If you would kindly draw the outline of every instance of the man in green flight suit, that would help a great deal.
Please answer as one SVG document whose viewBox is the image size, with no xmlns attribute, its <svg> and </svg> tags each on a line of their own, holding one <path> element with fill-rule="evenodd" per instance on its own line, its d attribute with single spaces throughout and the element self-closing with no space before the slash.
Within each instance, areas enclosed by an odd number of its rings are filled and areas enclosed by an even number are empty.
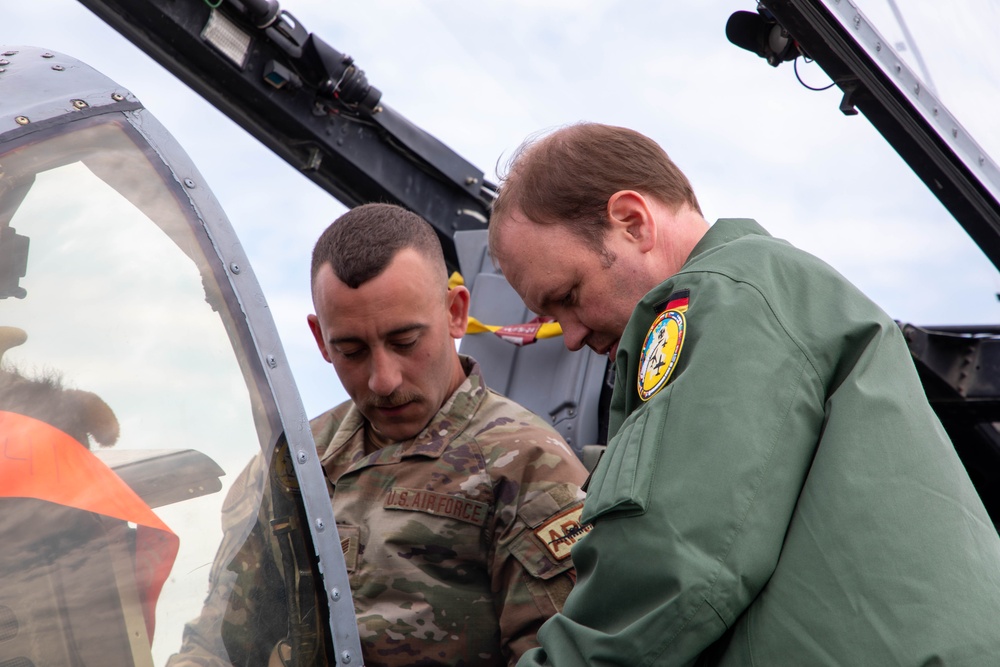
<svg viewBox="0 0 1000 667">
<path fill-rule="evenodd" d="M 565 127 L 518 149 L 500 189 L 490 223 L 490 251 L 513 287 L 533 311 L 559 319 L 569 349 L 588 347 L 611 356 L 617 366 L 608 447 L 590 482 L 582 519 L 593 527 L 572 549 L 579 579 L 564 608 L 539 631 L 540 648 L 525 654 L 519 665 L 990 665 L 1000 660 L 1000 539 L 951 444 L 927 401 L 901 333 L 893 321 L 830 266 L 770 235 L 751 219 L 724 219 L 708 225 L 687 179 L 653 140 L 629 129 L 586 123 Z"/>
</svg>

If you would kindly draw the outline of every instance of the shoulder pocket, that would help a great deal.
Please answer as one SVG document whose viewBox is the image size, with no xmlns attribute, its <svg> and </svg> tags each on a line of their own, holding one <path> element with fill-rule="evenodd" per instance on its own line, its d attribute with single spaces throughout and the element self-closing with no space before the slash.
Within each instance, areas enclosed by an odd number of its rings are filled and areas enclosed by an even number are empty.
<svg viewBox="0 0 1000 667">
<path fill-rule="evenodd" d="M 669 385 L 651 401 L 633 412 L 625 421 L 619 431 L 611 441 L 594 471 L 588 487 L 582 518 L 583 522 L 588 523 L 602 516 L 617 512 L 633 515 L 644 513 L 647 509 L 650 489 L 662 447 L 663 426 L 669 406 L 671 391 Z"/>
</svg>

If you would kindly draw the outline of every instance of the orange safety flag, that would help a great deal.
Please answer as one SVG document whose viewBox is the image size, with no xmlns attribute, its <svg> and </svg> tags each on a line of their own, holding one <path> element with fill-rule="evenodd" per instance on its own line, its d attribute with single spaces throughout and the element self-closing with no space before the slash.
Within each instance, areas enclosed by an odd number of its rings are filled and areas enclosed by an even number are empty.
<svg viewBox="0 0 1000 667">
<path fill-rule="evenodd" d="M 137 524 L 135 573 L 148 634 L 152 641 L 155 621 L 155 604 L 173 565 L 179 546 L 179 539 L 123 480 L 78 441 L 48 423 L 16 413 L 0 410 L 0 497 L 33 498 L 118 519 Z"/>
</svg>

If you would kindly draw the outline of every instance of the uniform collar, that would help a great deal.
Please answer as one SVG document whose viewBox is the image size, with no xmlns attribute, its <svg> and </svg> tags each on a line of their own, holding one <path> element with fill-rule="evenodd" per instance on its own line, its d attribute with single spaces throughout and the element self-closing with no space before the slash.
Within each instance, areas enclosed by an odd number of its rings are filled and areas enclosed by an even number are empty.
<svg viewBox="0 0 1000 667">
<path fill-rule="evenodd" d="M 750 235 L 771 236 L 768 232 L 753 219 L 737 218 L 733 219 L 719 219 L 711 226 L 694 248 L 680 270 L 681 272 L 700 255 L 737 239 Z"/>
<path fill-rule="evenodd" d="M 470 357 L 459 355 L 466 379 L 447 400 L 425 428 L 413 439 L 388 445 L 368 455 L 364 451 L 364 427 L 367 421 L 356 406 L 352 405 L 334 435 L 322 459 L 324 468 L 344 470 L 369 466 L 395 463 L 407 457 L 420 456 L 437 459 L 459 435 L 464 432 L 485 398 L 487 389 L 478 363 Z"/>
<path fill-rule="evenodd" d="M 612 434 L 617 431 L 621 421 L 637 400 L 635 386 L 641 347 L 652 323 L 677 291 L 686 286 L 677 276 L 688 271 L 696 270 L 698 261 L 706 257 L 727 244 L 747 236 L 770 236 L 767 231 L 752 219 L 719 219 L 713 224 L 696 245 L 679 271 L 649 291 L 636 306 L 623 333 L 616 359 L 616 385 L 612 401 Z"/>
<path fill-rule="evenodd" d="M 693 268 L 696 261 L 729 243 L 747 236 L 771 236 L 768 232 L 753 219 L 718 219 L 707 231 L 696 245 L 678 272 L 648 292 L 634 310 L 629 325 L 634 320 L 638 320 L 637 326 L 645 331 L 651 321 L 661 309 L 662 302 L 669 298 L 673 290 L 682 286 L 677 283 L 675 276 Z"/>
</svg>

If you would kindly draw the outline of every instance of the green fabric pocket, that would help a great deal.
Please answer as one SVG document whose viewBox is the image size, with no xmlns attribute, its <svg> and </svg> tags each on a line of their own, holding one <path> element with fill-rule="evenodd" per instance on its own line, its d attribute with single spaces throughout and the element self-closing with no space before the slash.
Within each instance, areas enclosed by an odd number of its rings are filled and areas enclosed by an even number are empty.
<svg viewBox="0 0 1000 667">
<path fill-rule="evenodd" d="M 669 386 L 655 396 L 653 400 L 636 410 L 624 421 L 620 430 L 610 441 L 607 450 L 596 467 L 589 484 L 582 517 L 582 521 L 589 523 L 600 517 L 613 513 L 623 513 L 629 516 L 641 514 L 647 510 L 651 487 L 661 451 L 662 433 L 669 405 L 671 392 Z"/>
</svg>

